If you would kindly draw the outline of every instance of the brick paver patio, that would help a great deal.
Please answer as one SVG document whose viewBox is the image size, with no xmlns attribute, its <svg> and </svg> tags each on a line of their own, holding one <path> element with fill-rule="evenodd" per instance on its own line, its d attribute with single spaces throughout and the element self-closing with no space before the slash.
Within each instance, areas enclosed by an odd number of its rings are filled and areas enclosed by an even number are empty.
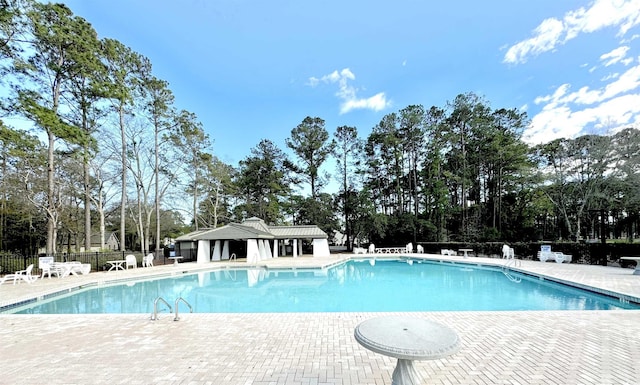
<svg viewBox="0 0 640 385">
<path fill-rule="evenodd" d="M 353 338 L 354 327 L 364 320 L 384 313 L 203 314 L 181 313 L 181 320 L 174 323 L 172 315 L 162 313 L 159 321 L 149 321 L 149 314 L 117 315 L 0 315 L 0 384 L 194 384 L 285 385 L 310 384 L 375 385 L 390 384 L 395 360 L 364 349 Z M 399 313 L 414 317 L 421 317 L 443 323 L 456 330 L 463 342 L 459 353 L 440 360 L 415 362 L 428 384 L 640 384 L 640 311 L 525 311 L 520 312 L 437 312 Z M 640 277 L 631 275 L 632 270 L 608 267 L 523 261 L 522 271 L 593 286 L 604 292 L 618 292 L 635 299 L 640 298 Z M 147 274 L 176 274 L 203 267 L 185 262 L 178 267 L 165 266 L 121 272 L 93 273 L 87 276 L 40 280 L 31 285 L 0 285 L 0 306 L 84 283 L 102 282 Z M 268 263 L 280 266 L 306 266 L 331 264 L 337 259 L 306 258 L 281 258 Z M 500 260 L 470 258 L 464 262 L 500 263 Z M 463 262 L 460 258 L 451 257 L 446 259 Z"/>
</svg>

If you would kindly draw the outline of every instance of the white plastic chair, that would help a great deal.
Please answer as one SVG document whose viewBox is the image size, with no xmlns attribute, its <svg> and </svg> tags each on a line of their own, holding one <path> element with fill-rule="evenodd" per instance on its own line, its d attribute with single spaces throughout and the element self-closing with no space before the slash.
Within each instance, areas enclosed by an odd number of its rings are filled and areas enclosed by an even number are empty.
<svg viewBox="0 0 640 385">
<path fill-rule="evenodd" d="M 153 263 L 154 257 L 153 253 L 151 253 L 146 256 L 143 257 L 142 264 L 143 267 L 151 267 L 155 265 Z"/>
<path fill-rule="evenodd" d="M 130 265 L 131 266 L 134 268 L 137 268 L 137 260 L 135 256 L 133 255 L 127 255 L 125 258 L 125 268 L 128 269 Z"/>
<path fill-rule="evenodd" d="M 13 274 L 9 274 L 0 279 L 0 284 L 1 284 L 10 279 L 13 279 L 14 286 L 18 282 L 23 280 L 29 284 L 35 282 L 39 277 L 31 274 L 34 266 L 35 265 L 31 264 L 24 270 L 17 271 Z"/>
<path fill-rule="evenodd" d="M 60 272 L 58 269 L 54 269 L 53 267 L 53 263 L 40 263 L 39 266 L 42 272 L 41 274 L 41 278 L 45 277 L 47 274 L 50 279 L 52 273 L 58 277 L 60 277 Z"/>
</svg>

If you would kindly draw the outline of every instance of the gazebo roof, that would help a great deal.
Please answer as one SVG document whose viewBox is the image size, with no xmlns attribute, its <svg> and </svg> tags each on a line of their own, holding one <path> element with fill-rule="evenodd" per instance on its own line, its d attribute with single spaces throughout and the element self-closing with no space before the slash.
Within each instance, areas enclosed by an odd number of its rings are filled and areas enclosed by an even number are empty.
<svg viewBox="0 0 640 385">
<path fill-rule="evenodd" d="M 224 240 L 269 239 L 299 239 L 303 238 L 310 239 L 328 239 L 327 234 L 318 227 L 314 225 L 276 226 L 269 226 L 261 219 L 254 217 L 245 220 L 242 224 L 232 223 L 218 228 L 195 231 L 176 238 L 176 241 L 215 240 Z"/>
<path fill-rule="evenodd" d="M 318 227 L 314 225 L 298 225 L 294 226 L 269 226 L 270 232 L 278 239 L 300 238 L 323 239 L 328 238 L 327 234 Z"/>
<path fill-rule="evenodd" d="M 202 231 L 193 232 L 182 236 L 176 239 L 177 241 L 190 240 L 229 240 L 234 239 L 238 240 L 251 239 L 274 239 L 273 235 L 269 233 L 252 227 L 233 223 L 214 229 L 210 229 Z"/>
</svg>

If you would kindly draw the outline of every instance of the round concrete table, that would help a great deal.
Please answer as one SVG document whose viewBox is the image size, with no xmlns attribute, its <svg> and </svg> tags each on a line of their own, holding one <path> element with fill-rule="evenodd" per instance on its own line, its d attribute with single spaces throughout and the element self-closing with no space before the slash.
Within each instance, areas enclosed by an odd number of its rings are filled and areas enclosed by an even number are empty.
<svg viewBox="0 0 640 385">
<path fill-rule="evenodd" d="M 354 338 L 364 347 L 374 352 L 399 359 L 392 376 L 392 385 L 413 385 L 422 384 L 421 377 L 413 366 L 413 360 L 427 360 L 443 358 L 457 352 L 460 346 L 459 338 L 455 331 L 441 324 L 424 319 L 399 316 L 384 316 L 363 321 L 355 329 Z"/>
</svg>

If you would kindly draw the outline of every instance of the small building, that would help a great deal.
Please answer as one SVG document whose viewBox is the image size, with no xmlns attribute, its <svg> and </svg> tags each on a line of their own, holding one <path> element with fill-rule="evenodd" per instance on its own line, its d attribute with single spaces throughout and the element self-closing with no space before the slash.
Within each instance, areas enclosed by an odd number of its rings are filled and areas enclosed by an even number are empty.
<svg viewBox="0 0 640 385">
<path fill-rule="evenodd" d="M 120 243 L 116 233 L 114 231 L 109 233 L 105 234 L 105 241 L 104 248 L 110 250 L 119 250 Z M 93 234 L 91 237 L 91 251 L 101 251 L 101 238 L 100 234 Z"/>
<path fill-rule="evenodd" d="M 308 241 L 313 257 L 329 256 L 328 235 L 318 227 L 314 225 L 280 226 L 269 226 L 261 219 L 252 217 L 239 224 L 231 223 L 218 228 L 195 231 L 176 238 L 175 243 L 175 249 L 176 255 L 182 255 L 186 260 L 193 259 L 200 263 L 246 257 L 247 263 L 255 263 L 262 260 L 290 255 L 295 258 L 303 254 L 303 241 Z"/>
</svg>

